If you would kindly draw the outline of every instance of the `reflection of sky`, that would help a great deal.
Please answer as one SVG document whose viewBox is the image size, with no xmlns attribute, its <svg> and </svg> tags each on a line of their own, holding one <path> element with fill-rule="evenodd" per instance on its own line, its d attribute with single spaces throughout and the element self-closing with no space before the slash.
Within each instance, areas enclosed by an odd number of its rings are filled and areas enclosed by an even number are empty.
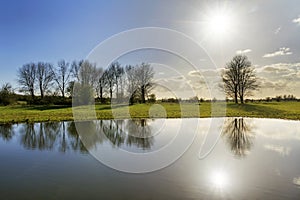
<svg viewBox="0 0 300 200">
<path fill-rule="evenodd" d="M 248 155 L 247 153 L 242 158 L 234 156 L 234 151 L 226 144 L 231 141 L 225 138 L 231 134 L 224 134 L 218 141 L 216 145 L 208 156 L 200 160 L 197 157 L 205 135 L 209 128 L 210 119 L 200 119 L 200 125 L 197 130 L 199 134 L 191 147 L 182 158 L 170 167 L 165 169 L 158 173 L 165 173 L 172 177 L 175 176 L 181 189 L 185 188 L 196 194 L 198 189 L 203 192 L 200 195 L 226 198 L 230 197 L 237 199 L 245 197 L 250 198 L 270 198 L 270 196 L 274 196 L 290 198 L 299 193 L 298 189 L 292 187 L 292 185 L 300 185 L 299 176 L 300 146 L 299 142 L 300 132 L 297 131 L 300 125 L 298 121 L 263 119 L 255 119 L 245 118 L 244 123 L 248 127 L 247 131 L 243 133 L 245 137 L 250 137 L 251 141 Z M 167 139 L 170 134 L 172 135 L 170 124 L 166 123 L 164 128 L 161 133 L 155 136 L 153 145 L 147 152 L 155 151 L 162 147 L 157 144 L 163 145 L 160 140 L 166 142 L 163 138 Z M 214 135 L 209 139 L 217 137 L 222 124 L 215 123 L 212 128 L 210 134 Z M 151 126 L 161 124 L 152 122 Z M 127 150 L 134 149 L 135 147 L 127 147 Z M 187 124 L 189 119 L 183 119 Z M 180 184 L 182 182 L 186 183 L 183 185 Z M 271 193 L 264 191 L 273 191 Z M 191 119 L 190 123 L 194 122 Z"/>
<path fill-rule="evenodd" d="M 291 149 L 292 148 L 279 145 L 267 144 L 263 146 L 268 150 L 274 151 L 278 153 L 279 155 L 284 156 L 288 156 L 290 153 Z"/>
<path fill-rule="evenodd" d="M 150 195 L 154 191 L 161 195 L 170 196 L 182 199 L 190 198 L 199 199 L 218 199 L 222 198 L 227 199 L 270 199 L 274 198 L 285 199 L 298 199 L 300 192 L 299 188 L 300 182 L 300 142 L 299 121 L 266 119 L 255 119 L 245 118 L 243 122 L 251 128 L 252 143 L 248 154 L 241 158 L 235 156 L 233 151 L 229 147 L 227 138 L 229 134 L 225 134 L 218 140 L 216 145 L 208 156 L 203 159 L 199 160 L 197 156 L 201 147 L 209 126 L 211 119 L 200 119 L 198 129 L 188 129 L 196 123 L 195 119 L 168 119 L 164 122 L 159 120 L 154 120 L 148 123 L 150 130 L 154 131 L 153 136 L 153 143 L 147 151 L 148 152 L 157 150 L 167 143 L 176 133 L 172 131 L 178 130 L 179 122 L 184 121 L 185 128 L 180 130 L 187 134 L 192 131 L 196 130 L 198 134 L 193 144 L 178 161 L 164 169 L 152 173 L 136 176 L 119 173 L 113 170 L 105 170 L 105 177 L 110 177 L 111 185 L 119 184 L 118 191 L 127 194 L 132 191 L 122 185 L 122 179 L 127 186 L 135 182 L 134 186 L 136 193 L 143 193 L 143 195 Z M 20 154 L 21 140 L 18 138 L 23 134 L 22 130 L 23 125 L 14 125 L 13 128 L 16 133 L 10 141 L 6 142 L 0 137 L 0 147 L 1 151 L 0 156 L 6 154 Z M 86 132 L 85 137 L 82 137 L 83 142 L 89 143 L 91 149 L 99 147 L 102 145 L 107 149 L 107 153 L 120 150 L 117 146 L 113 146 L 108 138 L 100 137 L 99 132 L 90 134 Z M 140 153 L 144 152 L 133 143 L 125 147 L 121 145 L 120 149 Z M 218 136 L 218 131 L 221 127 L 220 121 L 217 120 L 213 125 L 210 139 Z M 42 156 L 44 151 L 35 149 L 28 149 L 22 153 L 26 155 L 26 159 L 33 152 Z M 103 172 L 97 168 L 93 173 L 100 176 Z M 101 123 L 99 121 L 92 124 L 100 131 L 99 127 Z M 147 190 L 140 189 L 146 181 L 147 183 Z M 102 121 L 108 126 L 110 121 Z M 39 125 L 36 123 L 35 129 L 39 130 Z M 84 129 L 89 131 L 89 127 L 85 125 Z M 121 127 L 126 132 L 126 125 Z M 19 159 L 20 165 L 22 167 L 22 159 Z M 47 150 L 47 154 L 51 154 L 51 150 Z M 72 169 L 76 171 L 76 163 Z M 247 136 L 250 132 L 243 132 Z M 65 159 L 68 157 L 62 157 L 58 159 Z M 56 159 L 54 154 L 51 159 Z M 126 160 L 126 157 L 121 158 Z"/>
<path fill-rule="evenodd" d="M 294 178 L 293 181 L 294 184 L 300 187 L 300 177 L 296 177 L 298 178 Z"/>
</svg>

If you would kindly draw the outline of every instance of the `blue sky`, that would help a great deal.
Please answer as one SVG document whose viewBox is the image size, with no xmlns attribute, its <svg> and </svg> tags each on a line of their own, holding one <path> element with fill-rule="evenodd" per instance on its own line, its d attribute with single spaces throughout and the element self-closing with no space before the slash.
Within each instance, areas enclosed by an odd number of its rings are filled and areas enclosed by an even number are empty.
<svg viewBox="0 0 300 200">
<path fill-rule="evenodd" d="M 22 64 L 33 61 L 47 61 L 55 63 L 60 59 L 72 60 L 85 58 L 86 56 L 98 43 L 112 35 L 124 30 L 145 25 L 147 25 L 147 20 L 140 20 L 137 16 L 143 16 L 148 19 L 147 13 L 137 8 L 139 3 L 135 2 L 130 3 L 123 1 L 116 2 L 112 1 L 75 1 L 42 1 L 37 0 L 19 1 L 11 1 L 5 0 L 0 2 L 0 62 L 1 74 L 1 82 L 12 81 L 15 77 L 16 71 Z M 144 4 L 148 7 L 152 6 Z"/>
<path fill-rule="evenodd" d="M 300 73 L 300 4 L 298 0 L 258 1 L 197 1 L 193 0 L 183 1 L 170 0 L 138 1 L 92 1 L 80 0 L 76 1 L 66 0 L 54 0 L 50 1 L 42 0 L 0 0 L 0 84 L 10 82 L 16 87 L 16 74 L 17 68 L 28 62 L 45 61 L 55 64 L 61 59 L 69 61 L 85 58 L 96 45 L 113 35 L 129 29 L 149 26 L 169 28 L 182 32 L 193 38 L 205 48 L 219 68 L 223 67 L 238 51 L 245 53 L 253 63 L 262 79 L 262 89 L 257 96 L 271 96 L 276 93 L 293 93 L 300 96 Z M 230 32 L 225 32 L 217 36 L 207 31 L 207 18 L 213 18 L 220 8 L 226 11 L 234 19 L 230 22 L 232 26 Z M 291 79 L 297 84 L 289 85 Z M 186 74 L 196 74 L 190 71 Z"/>
</svg>

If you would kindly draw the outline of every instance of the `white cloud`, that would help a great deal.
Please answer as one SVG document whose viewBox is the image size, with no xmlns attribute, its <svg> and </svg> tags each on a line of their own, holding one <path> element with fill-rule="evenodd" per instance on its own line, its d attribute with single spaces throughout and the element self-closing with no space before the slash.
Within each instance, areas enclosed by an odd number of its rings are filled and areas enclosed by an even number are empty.
<svg viewBox="0 0 300 200">
<path fill-rule="evenodd" d="M 238 50 L 237 49 L 236 54 L 244 54 L 248 53 L 252 51 L 251 49 L 247 49 L 243 50 Z"/>
<path fill-rule="evenodd" d="M 277 34 L 281 31 L 281 27 L 279 27 L 273 32 L 276 34 Z"/>
<path fill-rule="evenodd" d="M 281 48 L 277 51 L 272 53 L 268 53 L 263 56 L 264 58 L 268 58 L 278 56 L 289 55 L 293 53 L 290 51 L 290 48 L 283 47 Z"/>
<path fill-rule="evenodd" d="M 293 19 L 292 22 L 298 24 L 296 25 L 300 25 L 300 16 L 298 16 L 298 18 Z"/>
<path fill-rule="evenodd" d="M 273 97 L 277 95 L 292 94 L 299 98 L 300 94 L 300 62 L 296 63 L 276 63 L 268 65 L 262 66 L 257 66 L 256 69 L 258 80 L 260 86 L 260 90 L 254 93 L 258 97 L 263 97 L 269 96 Z"/>
<path fill-rule="evenodd" d="M 194 77 L 201 77 L 202 75 L 200 71 L 193 71 L 195 70 L 191 71 L 188 73 L 189 76 Z"/>
</svg>

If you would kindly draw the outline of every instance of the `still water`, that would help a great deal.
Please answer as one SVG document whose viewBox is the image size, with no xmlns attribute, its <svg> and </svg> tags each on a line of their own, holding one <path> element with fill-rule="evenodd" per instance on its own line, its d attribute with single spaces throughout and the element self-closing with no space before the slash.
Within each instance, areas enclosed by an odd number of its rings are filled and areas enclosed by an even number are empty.
<svg viewBox="0 0 300 200">
<path fill-rule="evenodd" d="M 83 122 L 87 130 L 86 136 L 78 135 L 74 122 L 53 122 L 0 125 L 0 199 L 300 199 L 300 121 L 279 120 L 275 119 L 223 118 L 225 123 L 215 123 L 209 127 L 211 119 L 163 119 L 131 120 L 102 120 L 91 122 Z M 189 131 L 196 131 L 196 136 L 191 145 L 176 162 L 164 168 L 154 172 L 138 174 L 124 173 L 105 166 L 89 153 L 97 149 L 105 148 L 107 155 L 111 152 L 120 150 L 136 153 L 146 153 L 161 149 L 173 138 L 178 126 L 184 121 L 185 124 L 193 126 L 196 121 L 200 122 L 198 128 L 193 130 L 186 128 L 182 129 L 187 135 Z M 199 152 L 205 140 L 208 128 L 210 129 L 209 136 L 217 139 L 211 150 L 200 159 Z M 88 130 L 91 126 L 102 129 L 104 134 L 96 133 L 90 134 Z"/>
</svg>

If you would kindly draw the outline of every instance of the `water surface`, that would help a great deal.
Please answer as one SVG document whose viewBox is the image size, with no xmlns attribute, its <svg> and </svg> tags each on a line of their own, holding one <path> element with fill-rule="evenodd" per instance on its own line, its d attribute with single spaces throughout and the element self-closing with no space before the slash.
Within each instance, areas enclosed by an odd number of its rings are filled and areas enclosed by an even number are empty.
<svg viewBox="0 0 300 200">
<path fill-rule="evenodd" d="M 84 139 L 84 145 L 76 131 L 74 122 L 55 122 L 0 125 L 0 189 L 1 199 L 299 199 L 300 193 L 300 121 L 294 121 L 270 119 L 226 118 L 223 128 L 221 123 L 213 125 L 211 134 L 216 134 L 216 139 L 221 130 L 221 136 L 212 150 L 205 158 L 199 159 L 200 148 L 205 138 L 211 119 L 190 119 L 102 120 L 92 122 L 86 122 L 87 133 Z M 195 130 L 185 129 L 181 131 L 198 131 L 194 142 L 181 158 L 171 165 L 163 169 L 151 173 L 141 174 L 132 174 L 120 172 L 103 165 L 92 156 L 88 151 L 96 148 L 105 147 L 109 151 L 121 150 L 137 153 L 145 153 L 161 149 L 175 137 L 174 128 L 183 121 L 193 126 L 196 120 L 200 120 L 200 126 Z M 88 128 L 92 125 L 104 131 L 104 135 L 99 133 L 89 134 Z"/>
</svg>

